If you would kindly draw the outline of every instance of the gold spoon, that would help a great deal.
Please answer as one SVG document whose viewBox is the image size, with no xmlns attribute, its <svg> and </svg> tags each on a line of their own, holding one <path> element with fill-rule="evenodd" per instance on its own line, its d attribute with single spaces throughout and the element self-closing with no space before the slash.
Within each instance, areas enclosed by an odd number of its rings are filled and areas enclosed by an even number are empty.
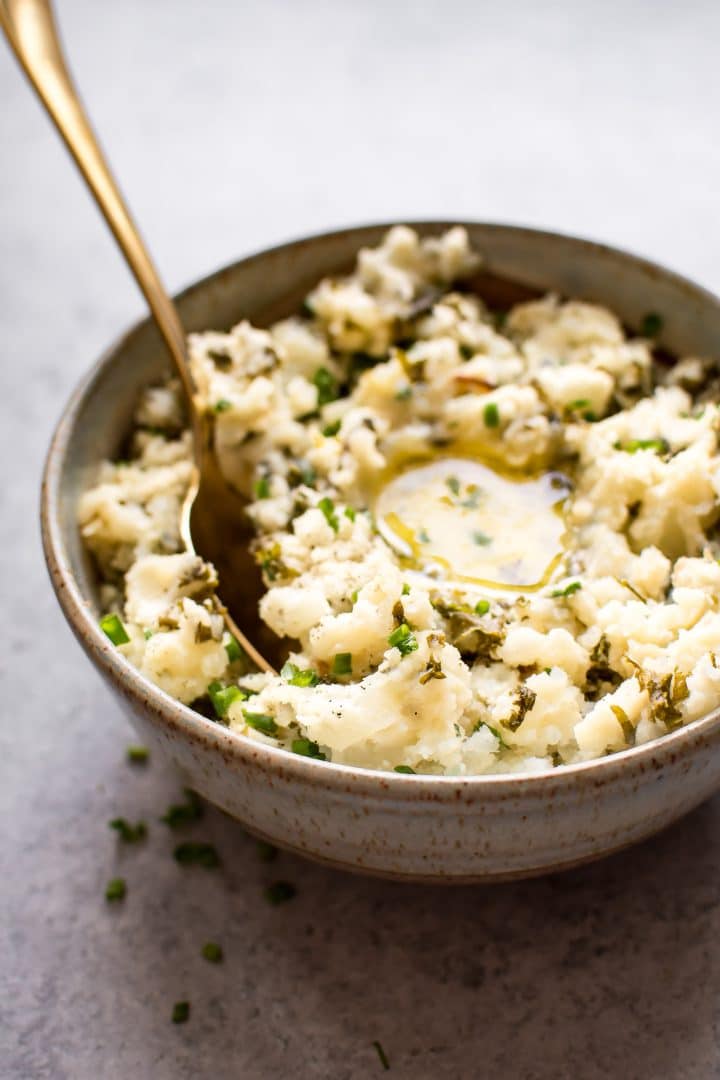
<svg viewBox="0 0 720 1080">
<path fill-rule="evenodd" d="M 81 104 L 65 63 L 50 0 L 0 0 L 0 25 L 27 76 L 72 155 L 146 299 L 182 385 L 193 434 L 194 464 L 191 481 L 182 509 L 179 534 L 187 551 L 200 554 L 215 565 L 221 579 L 224 599 L 266 648 L 273 643 L 267 631 L 263 635 L 256 609 L 261 583 L 248 549 L 249 527 L 244 510 L 247 502 L 223 480 L 212 447 L 212 424 L 199 402 L 189 364 L 185 334 L 178 313 L 163 284 L 120 193 Z M 225 622 L 251 660 L 263 671 L 274 670 L 225 610 Z"/>
</svg>

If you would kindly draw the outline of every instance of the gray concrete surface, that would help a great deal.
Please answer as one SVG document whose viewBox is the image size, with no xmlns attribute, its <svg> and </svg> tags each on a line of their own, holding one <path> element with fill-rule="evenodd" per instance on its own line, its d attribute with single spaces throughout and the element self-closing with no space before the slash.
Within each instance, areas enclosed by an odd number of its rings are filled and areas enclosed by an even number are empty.
<svg viewBox="0 0 720 1080">
<path fill-rule="evenodd" d="M 346 877 L 283 855 L 267 866 L 241 829 L 212 810 L 191 835 L 214 840 L 225 861 L 222 871 L 181 870 L 170 857 L 172 839 L 156 820 L 179 785 L 158 760 L 135 772 L 123 760 L 131 733 L 62 623 L 42 566 L 36 514 L 41 463 L 52 425 L 76 380 L 106 343 L 142 312 L 142 303 L 58 143 L 6 52 L 0 48 L 0 511 L 3 711 L 0 740 L 0 1076 L 11 1078 L 360 1078 L 383 1074 L 372 1041 L 384 1045 L 394 1077 L 703 1079 L 720 1075 L 720 798 L 639 849 L 561 877 L 498 887 L 437 890 Z M 173 289 L 244 253 L 301 233 L 354 221 L 441 215 L 522 222 L 577 232 L 639 250 L 720 289 L 719 5 L 711 0 L 546 0 L 503 3 L 282 0 L 234 4 L 220 0 L 60 0 L 60 17 L 76 74 L 129 197 Z M 120 852 L 105 822 L 119 813 L 151 822 L 150 838 L 142 849 Z M 295 883 L 298 897 L 278 908 L 264 902 L 263 887 L 277 877 Z M 128 899 L 113 909 L 102 899 L 106 880 L 119 872 L 128 878 Z M 212 967 L 198 953 L 207 939 L 222 941 L 227 960 Z M 171 1004 L 185 997 L 193 1003 L 189 1024 L 170 1024 Z"/>
</svg>

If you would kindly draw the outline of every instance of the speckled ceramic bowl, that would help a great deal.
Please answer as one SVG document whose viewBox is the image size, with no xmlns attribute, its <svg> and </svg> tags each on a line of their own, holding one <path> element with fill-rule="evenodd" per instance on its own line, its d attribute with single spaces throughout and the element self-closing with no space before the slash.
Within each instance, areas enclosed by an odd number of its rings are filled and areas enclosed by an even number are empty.
<svg viewBox="0 0 720 1080">
<path fill-rule="evenodd" d="M 176 764 L 186 783 L 271 842 L 338 867 L 390 877 L 443 882 L 488 880 L 532 875 L 588 861 L 638 841 L 680 817 L 720 787 L 720 715 L 718 711 L 655 742 L 589 763 L 530 776 L 457 778 L 396 775 L 319 762 L 247 740 L 185 708 L 139 675 L 99 631 L 96 581 L 81 544 L 76 523 L 77 500 L 101 459 L 116 454 L 128 430 L 139 389 L 164 373 L 164 352 L 153 326 L 147 320 L 131 330 L 103 356 L 73 396 L 59 424 L 48 455 L 42 498 L 42 523 L 45 554 L 58 600 L 77 638 L 131 718 L 141 737 Z M 512 227 L 476 224 L 467 226 L 474 246 L 485 254 L 488 270 L 537 290 L 549 290 L 606 304 L 633 327 L 650 311 L 663 313 L 663 346 L 676 353 L 714 353 L 720 340 L 720 300 L 680 277 L 628 254 L 573 238 Z M 319 277 L 348 268 L 360 246 L 376 244 L 387 226 L 367 226 L 301 240 L 251 257 L 220 271 L 186 290 L 177 300 L 187 330 L 228 327 L 243 316 L 261 324 L 292 312 Z M 417 224 L 423 234 L 442 232 L 448 223 Z"/>
</svg>

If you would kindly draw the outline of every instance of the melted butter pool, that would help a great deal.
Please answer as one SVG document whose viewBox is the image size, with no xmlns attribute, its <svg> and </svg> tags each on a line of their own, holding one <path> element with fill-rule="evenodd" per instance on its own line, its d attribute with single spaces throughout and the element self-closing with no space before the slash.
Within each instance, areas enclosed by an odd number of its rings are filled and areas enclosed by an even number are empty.
<svg viewBox="0 0 720 1080">
<path fill-rule="evenodd" d="M 389 470 L 375 499 L 374 511 L 378 530 L 406 567 L 446 580 L 509 592 L 538 590 L 549 582 L 565 551 L 566 531 L 563 509 L 568 493 L 568 483 L 560 474 L 547 472 L 534 476 L 507 474 L 471 458 L 443 457 Z"/>
</svg>

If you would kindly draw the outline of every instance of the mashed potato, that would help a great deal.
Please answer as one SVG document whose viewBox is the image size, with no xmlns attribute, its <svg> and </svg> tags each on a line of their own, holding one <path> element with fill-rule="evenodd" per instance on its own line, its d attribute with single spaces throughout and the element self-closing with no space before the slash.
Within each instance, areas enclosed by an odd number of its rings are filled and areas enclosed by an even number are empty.
<svg viewBox="0 0 720 1080">
<path fill-rule="evenodd" d="M 260 616 L 276 634 L 291 639 L 289 660 L 278 677 L 252 672 L 223 624 L 214 568 L 181 549 L 177 518 L 189 480 L 191 447 L 176 385 L 148 389 L 139 403 L 129 461 L 103 464 L 95 486 L 82 497 L 79 512 L 82 535 L 102 575 L 106 631 L 136 667 L 175 698 L 213 713 L 234 731 L 314 757 L 377 769 L 454 774 L 530 771 L 590 759 L 658 737 L 720 705 L 720 617 L 718 408 L 710 401 L 715 368 L 705 360 L 690 357 L 670 366 L 654 356 L 650 337 L 628 337 L 615 315 L 599 306 L 550 296 L 495 313 L 461 284 L 480 265 L 462 228 L 423 241 L 409 228 L 396 227 L 375 250 L 361 250 L 352 276 L 319 282 L 300 315 L 260 330 L 243 321 L 229 331 L 190 336 L 191 363 L 201 397 L 215 417 L 215 444 L 226 476 L 250 490 L 255 555 L 266 585 Z"/>
</svg>

